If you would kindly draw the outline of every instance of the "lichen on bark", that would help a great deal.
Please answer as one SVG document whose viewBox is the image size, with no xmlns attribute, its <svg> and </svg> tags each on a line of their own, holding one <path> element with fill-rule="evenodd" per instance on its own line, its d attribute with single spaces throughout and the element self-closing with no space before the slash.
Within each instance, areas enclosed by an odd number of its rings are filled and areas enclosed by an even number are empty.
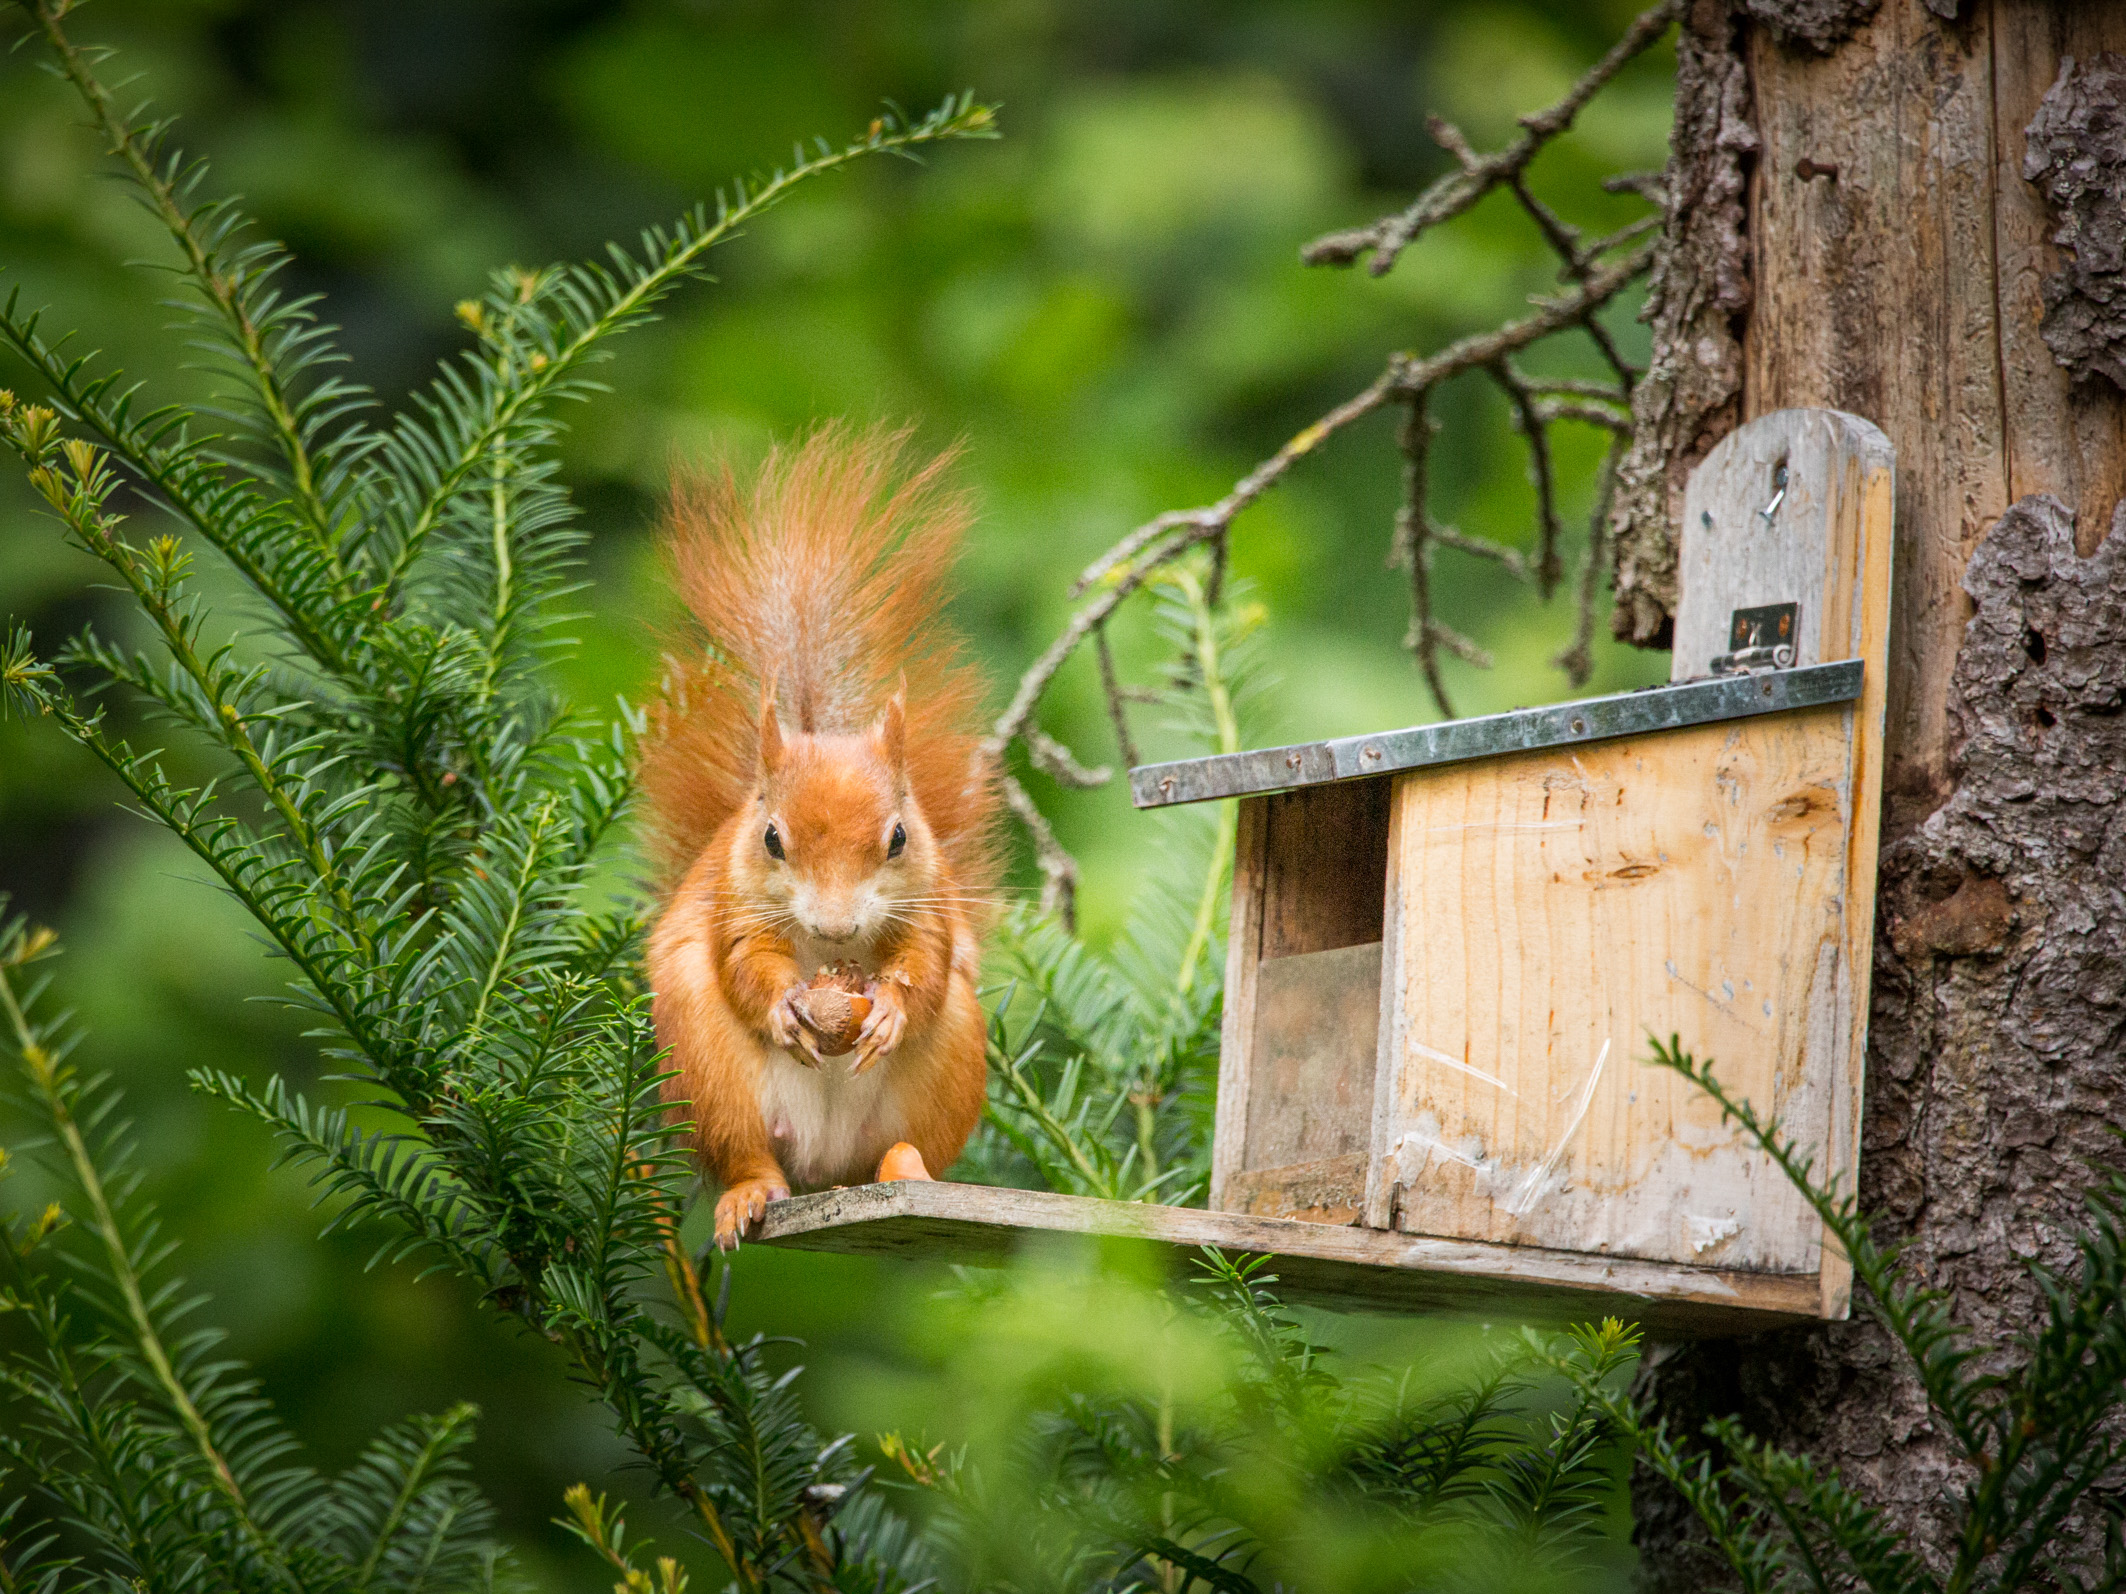
<svg viewBox="0 0 2126 1594">
<path fill-rule="evenodd" d="M 2042 190 L 2058 223 L 2051 240 L 2065 252 L 2062 268 L 2044 281 L 2042 337 L 2060 364 L 2082 381 L 2101 376 L 2126 389 L 2126 57 L 2106 52 L 2083 64 L 2063 56 L 2059 75 L 2027 128 L 2023 176 Z"/>
<path fill-rule="evenodd" d="M 1782 43 L 1803 46 L 1820 54 L 1828 54 L 1848 39 L 1879 10 L 1882 0 L 1742 0 L 1743 9 L 1751 18 L 1767 26 Z"/>
<path fill-rule="evenodd" d="M 1956 789 L 1943 806 L 1883 854 L 1860 1192 L 1865 1207 L 1908 1243 L 1907 1262 L 1925 1282 L 1947 1291 L 1986 1362 L 1999 1363 L 2035 1320 L 2038 1302 L 2023 1257 L 2065 1267 L 2091 1164 L 2117 1165 L 2120 1102 L 2126 1099 L 2126 731 L 2126 506 L 2093 556 L 2076 555 L 2073 513 L 2049 495 L 2021 499 L 1988 531 L 1968 565 L 1964 588 L 1973 602 L 1951 683 Z M 1937 1560 L 1949 1549 L 1948 1508 L 1967 1471 L 1929 1415 L 1907 1362 L 1874 1321 L 1856 1320 L 1768 1336 L 1743 1355 L 1718 1344 L 1666 1352 L 1648 1370 L 1662 1412 L 1687 1432 L 1713 1412 L 1739 1412 L 1752 1431 L 1835 1464 Z M 1665 1486 L 1642 1478 L 1637 1501 L 1647 1587 L 1663 1591 L 1703 1588 L 1690 1525 Z"/>
<path fill-rule="evenodd" d="M 1663 250 L 1651 276 L 1645 317 L 1652 326 L 1652 358 L 1634 393 L 1632 438 L 1617 471 L 1611 522 L 1616 602 L 1611 624 L 1616 635 L 1639 645 L 1666 646 L 1676 593 L 1675 532 L 1686 475 L 1738 420 L 1743 368 L 1740 323 L 1751 302 L 1745 206 L 1749 161 L 1759 146 L 1751 123 L 1748 75 L 1737 37 L 1738 21 L 1726 0 L 1692 0 L 1679 35 L 1678 94 L 1667 175 Z"/>
</svg>

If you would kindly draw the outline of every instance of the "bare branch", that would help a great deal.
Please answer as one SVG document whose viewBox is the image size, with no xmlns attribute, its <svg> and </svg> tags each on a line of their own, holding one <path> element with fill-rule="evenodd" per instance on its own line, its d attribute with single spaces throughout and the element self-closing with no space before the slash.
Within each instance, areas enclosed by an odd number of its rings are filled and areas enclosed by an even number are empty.
<svg viewBox="0 0 2126 1594">
<path fill-rule="evenodd" d="M 1080 764 L 1069 747 L 1030 724 L 1022 733 L 1021 739 L 1034 765 L 1062 785 L 1080 789 L 1093 789 L 1105 784 L 1112 778 L 1113 770 L 1104 765 L 1089 769 Z"/>
<path fill-rule="evenodd" d="M 1572 642 L 1552 659 L 1553 664 L 1565 671 L 1574 688 L 1584 685 L 1593 673 L 1592 639 L 1600 572 L 1606 562 L 1607 529 L 1616 469 L 1628 441 L 1628 428 L 1620 428 L 1601 466 L 1593 507 L 1589 519 L 1589 536 L 1577 577 L 1575 633 Z"/>
<path fill-rule="evenodd" d="M 1665 210 L 1668 199 L 1665 170 L 1657 169 L 1615 174 L 1602 180 L 1601 185 L 1605 191 L 1613 193 L 1634 192 L 1659 209 Z"/>
<path fill-rule="evenodd" d="M 1505 150 L 1480 155 L 1454 125 L 1435 119 L 1430 131 L 1458 165 L 1406 209 L 1367 228 L 1318 240 L 1304 251 L 1307 260 L 1348 263 L 1371 251 L 1371 271 L 1382 274 L 1417 234 L 1462 213 L 1494 188 L 1507 187 L 1559 257 L 1565 292 L 1532 300 L 1530 313 L 1424 356 L 1393 353 L 1376 379 L 1296 434 L 1211 504 L 1164 512 L 1135 527 L 1086 567 L 1070 591 L 1082 603 L 1024 675 L 983 745 L 1000 762 L 1017 741 L 1033 766 L 1068 785 L 1098 785 L 1112 772 L 1087 769 L 1034 722 L 1039 703 L 1073 654 L 1090 639 L 1119 753 L 1130 766 L 1140 762 L 1125 706 L 1138 698 L 1119 678 L 1105 627 L 1122 605 L 1162 569 L 1203 546 L 1211 550 L 1210 592 L 1222 585 L 1230 533 L 1238 517 L 1330 438 L 1390 403 L 1402 404 L 1403 491 L 1389 561 L 1408 574 L 1412 616 L 1406 642 L 1442 715 L 1455 715 L 1440 666 L 1443 652 L 1489 668 L 1490 654 L 1437 615 L 1430 571 L 1433 551 L 1441 547 L 1494 562 L 1547 598 L 1562 581 L 1562 528 L 1548 427 L 1563 420 L 1595 425 L 1617 436 L 1626 431 L 1636 370 L 1624 361 L 1598 316 L 1653 260 L 1660 217 L 1647 218 L 1590 241 L 1534 196 L 1521 175 L 1540 148 L 1567 128 L 1586 101 L 1673 22 L 1681 0 L 1666 0 L 1635 20 L 1619 43 L 1554 106 L 1521 119 L 1523 135 Z M 1432 393 L 1442 382 L 1471 371 L 1485 371 L 1506 391 L 1527 444 L 1538 503 L 1536 547 L 1531 553 L 1433 521 L 1428 498 Z M 1043 907 L 1071 916 L 1077 867 L 1020 782 L 1007 776 L 1004 795 L 1031 838 L 1043 879 Z M 1511 366 L 1510 358 L 1545 338 L 1576 329 L 1586 332 L 1610 366 L 1615 380 L 1530 377 Z M 1577 575 L 1575 641 L 1556 660 L 1579 685 L 1591 669 L 1593 614 L 1602 562 L 1602 526 L 1597 524 Z M 1627 174 L 1608 186 L 1658 199 L 1657 174 Z M 1612 446 L 1599 494 L 1605 503 L 1616 452 Z"/>
<path fill-rule="evenodd" d="M 1649 267 L 1657 244 L 1650 241 L 1622 258 L 1591 271 L 1587 277 L 1557 299 L 1534 299 L 1537 313 L 1488 332 L 1465 338 L 1425 360 L 1405 360 L 1397 389 L 1404 393 L 1431 387 L 1451 376 L 1490 364 L 1560 330 L 1583 323 Z"/>
<path fill-rule="evenodd" d="M 1629 406 L 1630 394 L 1609 383 L 1584 379 L 1562 378 L 1543 378 L 1530 376 L 1524 378 L 1531 392 L 1539 394 L 1567 394 L 1590 398 L 1605 399 L 1617 404 Z"/>
<path fill-rule="evenodd" d="M 1437 650 L 1441 629 L 1433 622 L 1430 583 L 1430 545 L 1435 529 L 1429 520 L 1427 478 L 1430 442 L 1437 428 L 1427 409 L 1428 392 L 1421 390 L 1409 396 L 1405 418 L 1397 437 L 1404 456 L 1402 500 L 1397 512 L 1391 556 L 1405 568 L 1410 583 L 1412 619 L 1406 641 L 1442 714 L 1451 719 L 1455 714 L 1439 669 Z"/>
<path fill-rule="evenodd" d="M 1119 752 L 1125 767 L 1134 767 L 1142 762 L 1130 731 L 1126 713 L 1127 694 L 1118 677 L 1104 624 L 1095 630 L 1094 639 L 1103 691 L 1116 737 Z"/>
<path fill-rule="evenodd" d="M 1658 212 L 1634 220 L 1584 246 L 1582 253 L 1587 259 L 1593 259 L 1627 243 L 1660 229 L 1665 218 Z"/>
<path fill-rule="evenodd" d="M 1489 651 L 1446 623 L 1435 619 L 1428 623 L 1437 645 L 1442 646 L 1476 668 L 1489 670 L 1494 667 L 1495 659 Z"/>
<path fill-rule="evenodd" d="M 1631 421 L 1629 413 L 1573 398 L 1544 398 L 1536 400 L 1535 411 L 1542 421 L 1577 420 L 1615 432 L 1629 432 Z"/>
<path fill-rule="evenodd" d="M 1580 242 L 1580 230 L 1567 223 L 1533 194 L 1526 183 L 1524 174 L 1516 172 L 1506 184 L 1562 262 L 1561 276 L 1575 280 L 1584 279 L 1589 262 Z"/>
<path fill-rule="evenodd" d="M 1488 538 L 1471 536 L 1450 525 L 1430 524 L 1425 540 L 1458 552 L 1485 559 L 1499 564 L 1518 580 L 1532 580 L 1532 575 L 1526 557 L 1518 550 Z"/>
<path fill-rule="evenodd" d="M 1223 538 L 1234 519 L 1326 440 L 1393 399 L 1415 397 L 1457 374 L 1485 367 L 1549 335 L 1581 323 L 1648 267 L 1654 246 L 1650 241 L 1625 257 L 1596 268 L 1559 298 L 1537 300 L 1534 314 L 1455 343 L 1425 359 L 1395 354 L 1375 381 L 1293 437 L 1241 479 L 1216 504 L 1165 513 L 1131 531 L 1083 573 L 1072 591 L 1081 595 L 1096 586 L 1102 589 L 1076 612 L 1060 634 L 1024 674 L 1010 703 L 995 723 L 985 746 L 997 757 L 1031 725 L 1034 708 L 1066 661 L 1155 571 L 1198 546 Z"/>
<path fill-rule="evenodd" d="M 1665 0 L 1637 17 L 1614 47 L 1550 108 L 1521 117 L 1522 137 L 1491 155 L 1478 156 L 1450 123 L 1434 121 L 1432 135 L 1457 158 L 1457 169 L 1431 184 L 1409 207 L 1364 227 L 1325 235 L 1302 248 L 1305 263 L 1349 265 L 1370 252 L 1369 272 L 1383 276 L 1418 235 L 1465 212 L 1498 185 L 1516 180 L 1544 145 L 1568 128 L 1581 108 L 1632 59 L 1662 37 L 1681 10 L 1681 0 Z"/>
<path fill-rule="evenodd" d="M 1041 911 L 1056 914 L 1068 932 L 1075 933 L 1075 896 L 1078 872 L 1075 860 L 1060 844 L 1046 818 L 1017 779 L 1006 773 L 1000 778 L 1006 802 L 1028 831 L 1043 878 Z"/>
<path fill-rule="evenodd" d="M 1555 483 L 1547 430 L 1537 408 L 1536 399 L 1509 361 L 1502 359 L 1487 369 L 1491 377 L 1506 393 L 1515 410 L 1516 422 L 1528 444 L 1531 482 L 1536 496 L 1538 545 L 1532 573 L 1540 597 L 1549 598 L 1563 570 L 1559 548 L 1563 535 L 1555 499 Z"/>
</svg>

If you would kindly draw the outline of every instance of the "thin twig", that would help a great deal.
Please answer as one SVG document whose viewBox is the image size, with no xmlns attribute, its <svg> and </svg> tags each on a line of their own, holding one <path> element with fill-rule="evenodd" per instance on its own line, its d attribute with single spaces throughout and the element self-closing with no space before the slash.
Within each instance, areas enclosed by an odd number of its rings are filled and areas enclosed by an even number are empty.
<svg viewBox="0 0 2126 1594">
<path fill-rule="evenodd" d="M 1457 169 L 1434 182 L 1412 204 L 1365 227 L 1325 235 L 1304 247 L 1301 258 L 1310 264 L 1349 265 L 1370 252 L 1369 272 L 1379 277 L 1391 269 L 1401 252 L 1420 234 L 1465 212 L 1498 185 L 1516 179 L 1545 145 L 1569 127 L 1580 109 L 1632 59 L 1661 38 L 1681 10 L 1681 0 L 1664 0 L 1635 19 L 1618 43 L 1553 106 L 1521 118 L 1522 137 L 1490 155 L 1477 156 L 1452 124 L 1434 121 L 1433 136 L 1457 158 Z"/>
<path fill-rule="evenodd" d="M 1127 721 L 1125 690 L 1118 679 L 1105 625 L 1095 629 L 1094 639 L 1103 690 L 1117 742 L 1125 767 L 1134 767 L 1142 762 Z"/>
<path fill-rule="evenodd" d="M 1590 516 L 1588 540 L 1578 572 L 1575 633 L 1572 642 L 1552 659 L 1554 664 L 1565 671 L 1574 688 L 1584 685 L 1593 673 L 1592 641 L 1594 630 L 1595 597 L 1607 547 L 1606 535 L 1617 467 L 1629 437 L 1621 430 L 1603 460 Z"/>
<path fill-rule="evenodd" d="M 1452 719 L 1455 714 L 1437 663 L 1438 626 L 1433 623 L 1429 577 L 1430 543 L 1433 531 L 1428 512 L 1427 472 L 1430 443 L 1436 427 L 1427 410 L 1428 391 L 1420 389 L 1407 398 L 1405 418 L 1398 432 L 1398 443 L 1404 455 L 1402 500 L 1396 515 L 1392 555 L 1407 572 L 1411 594 L 1412 620 L 1406 640 L 1443 715 Z"/>
<path fill-rule="evenodd" d="M 1296 434 L 1212 504 L 1160 513 L 1132 529 L 1084 569 L 1070 592 L 1083 603 L 1025 673 L 983 745 L 1000 766 L 1014 741 L 1024 745 L 1030 764 L 1069 785 L 1099 785 L 1112 771 L 1085 768 L 1071 750 L 1036 726 L 1036 709 L 1066 663 L 1091 638 L 1117 747 L 1128 766 L 1140 762 L 1105 626 L 1154 574 L 1202 546 L 1212 550 L 1207 590 L 1214 603 L 1223 584 L 1230 533 L 1237 518 L 1327 440 L 1390 402 L 1403 404 L 1404 491 L 1390 561 L 1407 571 L 1413 613 L 1406 641 L 1443 716 L 1454 716 L 1440 666 L 1441 650 L 1488 668 L 1489 654 L 1438 616 L 1430 578 L 1430 554 L 1438 546 L 1490 560 L 1549 598 L 1563 575 L 1556 476 L 1547 427 L 1567 420 L 1625 433 L 1636 376 L 1598 316 L 1652 262 L 1660 216 L 1644 218 L 1591 240 L 1536 197 L 1523 176 L 1533 158 L 1625 64 L 1661 37 L 1680 11 L 1680 0 L 1665 0 L 1635 19 L 1618 43 L 1553 106 L 1521 118 L 1522 135 L 1502 150 L 1480 154 L 1454 125 L 1435 118 L 1429 128 L 1457 165 L 1406 208 L 1365 228 L 1317 239 L 1302 252 L 1308 263 L 1349 263 L 1370 252 L 1372 273 L 1383 274 L 1417 235 L 1462 213 L 1495 188 L 1507 188 L 1559 258 L 1566 292 L 1532 301 L 1533 312 L 1425 357 L 1395 353 L 1375 380 Z M 1434 522 L 1427 499 L 1431 392 L 1451 377 L 1484 370 L 1506 391 L 1527 444 L 1537 501 L 1537 539 L 1533 554 Z M 1043 880 L 1043 904 L 1071 915 L 1076 866 L 1019 782 L 1006 778 L 1005 797 L 1032 837 Z M 1535 378 L 1514 370 L 1509 358 L 1544 338 L 1576 328 L 1588 334 L 1615 379 Z M 1592 610 L 1598 593 L 1600 528 L 1578 578 L 1575 641 L 1557 660 L 1578 685 L 1591 667 Z M 1629 173 L 1604 186 L 1661 201 L 1658 174 Z"/>
<path fill-rule="evenodd" d="M 1534 406 L 1536 415 L 1545 423 L 1560 420 L 1574 420 L 1594 425 L 1613 432 L 1629 432 L 1632 420 L 1627 412 L 1570 397 L 1537 399 Z"/>
<path fill-rule="evenodd" d="M 1596 380 L 1568 378 L 1544 378 L 1529 376 L 1524 379 L 1531 392 L 1544 395 L 1561 394 L 1606 400 L 1621 405 L 1629 405 L 1631 395 L 1612 384 Z"/>
<path fill-rule="evenodd" d="M 1559 547 L 1563 533 L 1555 499 L 1555 478 L 1546 427 L 1538 411 L 1535 397 L 1508 360 L 1502 359 L 1486 369 L 1514 406 L 1516 422 L 1528 446 L 1530 478 L 1536 497 L 1538 545 L 1532 572 L 1539 596 L 1549 598 L 1563 570 Z"/>
<path fill-rule="evenodd" d="M 1066 930 L 1075 934 L 1075 895 L 1078 871 L 1074 857 L 1060 843 L 1038 806 L 1016 778 L 1006 773 L 1000 778 L 1005 800 L 1029 833 L 1043 878 L 1041 911 L 1056 914 Z"/>
</svg>

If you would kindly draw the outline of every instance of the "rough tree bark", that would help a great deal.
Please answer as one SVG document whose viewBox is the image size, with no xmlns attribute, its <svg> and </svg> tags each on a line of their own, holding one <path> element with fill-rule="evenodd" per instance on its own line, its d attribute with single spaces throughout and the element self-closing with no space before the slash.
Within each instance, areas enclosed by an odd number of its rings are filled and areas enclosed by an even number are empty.
<svg viewBox="0 0 2126 1594">
<path fill-rule="evenodd" d="M 2030 1317 L 2018 1256 L 2064 1262 L 2089 1159 L 2114 1160 L 2126 1084 L 2126 428 L 2126 53 L 2126 5 L 2084 0 L 1962 0 L 1776 0 L 1694 0 L 1681 57 L 1667 262 L 1652 304 L 1656 354 L 1616 515 L 1620 634 L 1653 640 L 1673 596 L 1669 505 L 1682 473 L 1735 421 L 1790 405 L 1833 405 L 1874 419 L 1898 446 L 1898 513 L 1884 841 L 1860 1194 L 1990 1345 L 2007 1342 Z M 1664 1410 L 1690 1428 L 1709 1411 L 1739 1411 L 1765 1436 L 1833 1461 L 1937 1550 L 1941 1500 L 1960 1480 L 1912 1382 L 1882 1333 L 1859 1321 L 1650 1356 L 1645 1377 Z M 1663 1591 L 1706 1587 L 1690 1524 L 1660 1485 L 1642 1484 L 1638 1506 L 1646 1584 Z"/>
</svg>

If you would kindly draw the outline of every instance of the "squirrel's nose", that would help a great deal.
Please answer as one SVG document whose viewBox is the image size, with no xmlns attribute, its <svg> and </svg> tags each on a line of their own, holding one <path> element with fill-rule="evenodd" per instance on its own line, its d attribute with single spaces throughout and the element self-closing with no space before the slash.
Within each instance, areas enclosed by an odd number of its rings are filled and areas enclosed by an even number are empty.
<svg viewBox="0 0 2126 1594">
<path fill-rule="evenodd" d="M 853 939 L 858 929 L 854 918 L 839 920 L 818 920 L 811 926 L 813 934 L 822 940 L 839 943 Z"/>
</svg>

